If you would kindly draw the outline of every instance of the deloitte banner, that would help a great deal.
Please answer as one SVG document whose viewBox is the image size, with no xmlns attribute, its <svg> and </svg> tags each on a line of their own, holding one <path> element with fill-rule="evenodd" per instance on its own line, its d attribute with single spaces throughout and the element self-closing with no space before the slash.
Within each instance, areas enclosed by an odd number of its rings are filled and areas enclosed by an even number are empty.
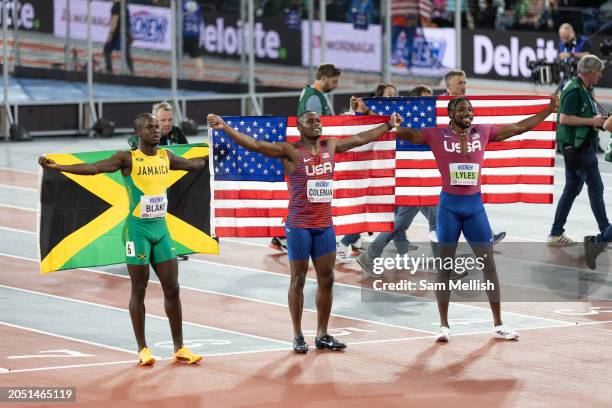
<svg viewBox="0 0 612 408">
<path fill-rule="evenodd" d="M 299 65 L 301 61 L 300 50 L 300 29 L 290 29 L 283 18 L 258 18 L 255 23 L 253 36 L 255 44 L 255 54 L 257 61 L 295 65 Z M 226 14 L 204 13 L 204 25 L 201 29 L 200 38 L 200 44 L 205 54 L 239 58 L 242 48 L 242 34 L 243 28 L 238 16 Z M 246 33 L 248 39 L 252 35 Z"/>
<path fill-rule="evenodd" d="M 49 33 L 53 33 L 53 3 L 47 0 L 20 0 L 18 3 L 17 13 L 14 12 L 14 0 L 9 0 L 7 4 L 8 12 L 8 27 L 12 30 L 15 20 L 13 16 L 17 15 L 18 29 L 22 30 Z M 3 13 L 0 13 L 0 23 L 2 20 Z"/>
<path fill-rule="evenodd" d="M 129 4 L 128 8 L 131 16 L 131 30 L 134 41 L 131 47 L 169 51 L 171 46 L 171 14 L 168 8 Z M 66 0 L 54 0 L 54 35 L 58 37 L 66 37 L 67 22 L 70 21 L 70 38 L 86 40 L 87 32 L 87 0 L 70 0 L 70 14 L 66 6 Z M 110 25 L 112 2 L 100 1 L 92 1 L 92 40 L 98 42 L 106 42 Z"/>
<path fill-rule="evenodd" d="M 529 79 L 531 72 L 528 66 L 530 61 L 543 60 L 550 62 L 554 61 L 558 55 L 558 48 L 559 39 L 557 33 L 541 33 L 535 32 L 476 30 L 478 31 L 462 30 L 463 67 L 469 77 L 525 81 Z M 597 86 L 612 86 L 612 75 L 604 74 Z M 596 36 L 592 41 L 592 52 L 599 55 L 599 44 L 604 38 Z"/>
</svg>

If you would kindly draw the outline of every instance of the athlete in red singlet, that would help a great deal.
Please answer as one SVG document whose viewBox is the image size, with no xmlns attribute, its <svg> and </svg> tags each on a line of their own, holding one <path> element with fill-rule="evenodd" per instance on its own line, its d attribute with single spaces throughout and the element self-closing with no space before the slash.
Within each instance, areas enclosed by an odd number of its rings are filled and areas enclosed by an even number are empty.
<svg viewBox="0 0 612 408">
<path fill-rule="evenodd" d="M 308 348 L 302 332 L 301 321 L 303 306 L 303 291 L 310 258 L 313 262 L 317 277 L 317 287 L 316 302 L 318 315 L 317 334 L 315 344 L 318 349 L 343 350 L 347 346 L 328 334 L 327 328 L 332 304 L 332 291 L 334 279 L 333 270 L 336 258 L 336 243 L 331 214 L 331 203 L 333 196 L 333 187 L 334 155 L 368 143 L 401 124 L 402 118 L 397 114 L 393 114 L 388 122 L 370 130 L 342 139 L 331 138 L 321 141 L 322 129 L 319 113 L 305 112 L 298 117 L 297 127 L 300 134 L 300 140 L 295 143 L 281 142 L 273 143 L 256 140 L 237 131 L 228 125 L 217 115 L 208 115 L 208 123 L 211 128 L 222 130 L 241 146 L 248 149 L 271 157 L 282 158 L 290 193 L 289 214 L 285 224 L 291 273 L 291 280 L 288 297 L 294 332 L 293 348 L 296 353 L 306 353 Z"/>
</svg>

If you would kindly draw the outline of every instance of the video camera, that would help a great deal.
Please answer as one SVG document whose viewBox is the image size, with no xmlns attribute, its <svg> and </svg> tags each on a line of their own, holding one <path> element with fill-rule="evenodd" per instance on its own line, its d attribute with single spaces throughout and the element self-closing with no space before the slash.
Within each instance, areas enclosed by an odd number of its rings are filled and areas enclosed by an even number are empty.
<svg viewBox="0 0 612 408">
<path fill-rule="evenodd" d="M 530 81 L 536 84 L 560 84 L 567 79 L 575 75 L 576 73 L 577 63 L 570 63 L 559 61 L 549 62 L 543 59 L 533 61 L 529 61 L 527 66 L 531 71 Z"/>
</svg>

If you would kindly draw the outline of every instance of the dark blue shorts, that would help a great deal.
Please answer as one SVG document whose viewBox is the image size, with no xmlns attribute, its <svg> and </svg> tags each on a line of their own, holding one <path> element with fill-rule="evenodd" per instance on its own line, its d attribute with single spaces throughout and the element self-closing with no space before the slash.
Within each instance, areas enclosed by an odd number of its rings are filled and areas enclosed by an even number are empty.
<svg viewBox="0 0 612 408">
<path fill-rule="evenodd" d="M 336 239 L 333 227 L 321 228 L 296 228 L 289 226 L 285 226 L 287 243 L 289 261 L 315 259 L 332 252 L 336 252 Z"/>
<path fill-rule="evenodd" d="M 480 193 L 469 195 L 460 195 L 443 192 L 440 195 L 440 199 L 438 207 L 436 231 L 439 243 L 457 243 L 462 231 L 469 244 L 492 245 L 492 235 L 491 228 L 484 207 Z"/>
</svg>

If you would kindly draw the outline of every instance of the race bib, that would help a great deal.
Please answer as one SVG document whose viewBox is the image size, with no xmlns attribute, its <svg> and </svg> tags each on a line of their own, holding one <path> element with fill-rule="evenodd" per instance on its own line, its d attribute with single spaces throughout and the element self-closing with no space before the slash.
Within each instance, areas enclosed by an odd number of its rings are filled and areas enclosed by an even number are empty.
<svg viewBox="0 0 612 408">
<path fill-rule="evenodd" d="M 474 163 L 449 163 L 450 179 L 451 185 L 468 186 L 473 186 L 478 185 L 479 169 L 479 165 Z"/>
<path fill-rule="evenodd" d="M 167 196 L 164 194 L 157 196 L 152 196 L 142 195 L 140 203 L 141 209 L 140 218 L 160 218 L 165 216 L 167 211 Z"/>
<path fill-rule="evenodd" d="M 308 201 L 314 203 L 327 202 L 331 202 L 333 197 L 333 180 L 307 180 L 307 193 Z"/>
</svg>

